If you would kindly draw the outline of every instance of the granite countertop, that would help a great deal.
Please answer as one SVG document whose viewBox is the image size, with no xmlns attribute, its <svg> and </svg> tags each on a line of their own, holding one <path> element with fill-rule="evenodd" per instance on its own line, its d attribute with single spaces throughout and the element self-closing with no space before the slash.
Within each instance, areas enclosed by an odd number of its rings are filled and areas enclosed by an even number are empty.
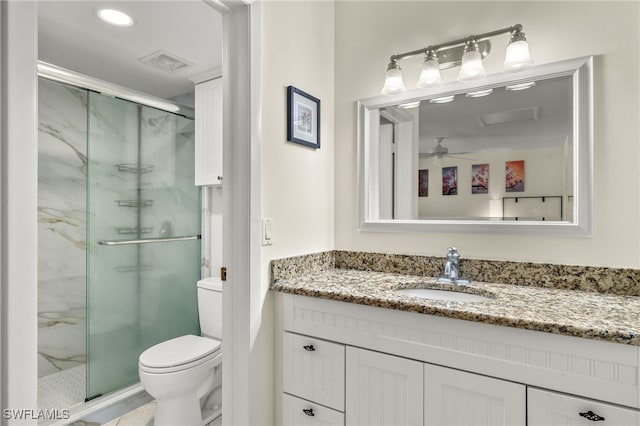
<svg viewBox="0 0 640 426">
<path fill-rule="evenodd" d="M 556 289 L 478 282 L 472 282 L 468 285 L 438 284 L 435 279 L 422 276 L 343 269 L 329 269 L 277 281 L 271 284 L 271 289 L 275 291 L 413 312 L 498 325 L 640 346 L 640 297 L 606 294 L 574 290 Z M 489 297 L 489 301 L 475 302 L 456 302 L 431 300 L 402 295 L 394 291 L 401 288 L 432 288 L 467 292 Z"/>
</svg>

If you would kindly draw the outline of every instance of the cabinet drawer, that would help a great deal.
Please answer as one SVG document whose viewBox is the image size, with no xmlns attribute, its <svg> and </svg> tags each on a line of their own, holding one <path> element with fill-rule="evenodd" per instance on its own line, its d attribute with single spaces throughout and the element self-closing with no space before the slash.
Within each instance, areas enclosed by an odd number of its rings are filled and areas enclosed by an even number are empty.
<svg viewBox="0 0 640 426">
<path fill-rule="evenodd" d="M 305 426 L 309 425 L 344 426 L 344 413 L 337 411 L 287 394 L 283 394 L 283 426 Z"/>
<path fill-rule="evenodd" d="M 345 346 L 318 339 L 286 332 L 283 338 L 283 388 L 284 392 L 330 407 L 339 411 L 344 411 Z"/>
<path fill-rule="evenodd" d="M 596 425 L 636 426 L 640 425 L 640 411 L 616 406 L 605 403 L 533 388 L 528 388 L 527 393 L 528 403 L 527 414 L 529 426 L 537 426 L 560 425 L 572 426 L 598 424 Z"/>
</svg>

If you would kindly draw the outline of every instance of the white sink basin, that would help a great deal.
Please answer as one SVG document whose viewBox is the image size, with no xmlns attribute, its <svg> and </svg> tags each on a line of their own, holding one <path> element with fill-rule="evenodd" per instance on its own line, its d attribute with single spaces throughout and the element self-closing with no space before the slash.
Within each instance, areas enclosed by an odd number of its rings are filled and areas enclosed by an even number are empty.
<svg viewBox="0 0 640 426">
<path fill-rule="evenodd" d="M 444 301 L 467 302 L 478 302 L 491 300 L 490 298 L 483 296 L 469 293 L 445 290 L 417 288 L 413 288 L 411 289 L 401 289 L 395 290 L 395 292 L 407 296 L 427 299 Z"/>
</svg>

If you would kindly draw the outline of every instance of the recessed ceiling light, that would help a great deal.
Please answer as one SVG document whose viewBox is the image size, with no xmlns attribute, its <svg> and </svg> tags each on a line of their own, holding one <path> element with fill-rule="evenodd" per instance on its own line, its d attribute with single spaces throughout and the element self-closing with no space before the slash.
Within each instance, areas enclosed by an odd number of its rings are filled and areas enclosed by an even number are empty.
<svg viewBox="0 0 640 426">
<path fill-rule="evenodd" d="M 112 25 L 126 27 L 132 26 L 134 22 L 133 18 L 127 14 L 121 11 L 113 9 L 100 9 L 97 14 L 100 19 L 105 22 Z"/>
</svg>

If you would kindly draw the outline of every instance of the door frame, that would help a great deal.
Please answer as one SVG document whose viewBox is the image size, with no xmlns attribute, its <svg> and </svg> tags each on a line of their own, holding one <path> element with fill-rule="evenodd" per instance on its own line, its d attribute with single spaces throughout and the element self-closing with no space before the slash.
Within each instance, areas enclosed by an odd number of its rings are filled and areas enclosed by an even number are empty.
<svg viewBox="0 0 640 426">
<path fill-rule="evenodd" d="M 38 30 L 37 1 L 2 1 L 0 5 L 0 293 L 0 412 L 5 409 L 37 409 L 37 128 L 37 34 Z M 201 0 L 223 13 L 223 58 L 225 79 L 224 124 L 224 168 L 226 172 L 223 194 L 225 206 L 224 214 L 223 261 L 229 272 L 224 292 L 223 334 L 225 359 L 223 378 L 223 424 L 250 424 L 250 405 L 260 399 L 259 389 L 251 385 L 251 370 L 249 360 L 251 348 L 251 324 L 260 314 L 259 307 L 250 302 L 260 291 L 260 246 L 259 242 L 260 190 L 260 5 L 249 0 Z M 11 425 L 25 422 L 0 416 L 0 425 Z"/>
</svg>

